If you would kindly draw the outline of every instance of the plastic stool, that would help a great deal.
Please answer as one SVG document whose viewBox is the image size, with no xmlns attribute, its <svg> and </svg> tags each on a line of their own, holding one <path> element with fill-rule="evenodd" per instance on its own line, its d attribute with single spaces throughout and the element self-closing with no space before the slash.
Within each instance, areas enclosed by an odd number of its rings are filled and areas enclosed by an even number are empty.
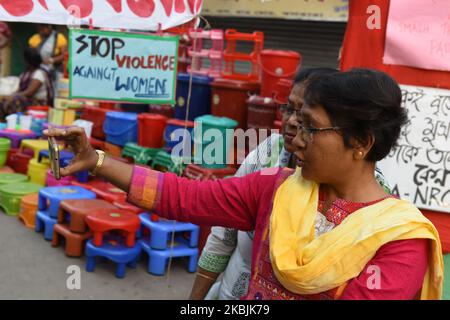
<svg viewBox="0 0 450 320">
<path fill-rule="evenodd" d="M 62 176 L 60 180 L 57 180 L 54 176 L 52 170 L 48 170 L 47 172 L 46 181 L 45 185 L 48 187 L 57 187 L 68 186 L 72 185 L 72 181 L 76 179 L 75 178 L 74 176 L 69 176 L 63 177 Z"/>
<path fill-rule="evenodd" d="M 186 167 L 186 163 L 183 163 L 183 158 L 179 157 L 172 156 L 165 151 L 159 151 L 154 158 L 150 168 L 164 172 L 172 172 L 180 176 L 181 176 Z"/>
<path fill-rule="evenodd" d="M 194 164 L 189 164 L 182 175 L 189 178 L 189 179 L 196 180 L 204 181 L 209 180 L 214 180 L 221 179 L 232 176 L 237 172 L 236 168 L 230 166 L 226 168 L 222 169 L 212 169 L 204 168 Z"/>
<path fill-rule="evenodd" d="M 104 234 L 109 231 L 117 230 L 122 232 L 126 239 L 126 245 L 129 247 L 134 247 L 136 240 L 136 233 L 140 227 L 140 218 L 134 214 L 122 210 L 114 209 L 105 209 L 103 210 L 98 210 L 94 212 L 90 212 L 86 217 L 85 221 L 94 234 L 93 243 L 97 246 L 102 246 Z"/>
<path fill-rule="evenodd" d="M 26 175 L 13 173 L 1 173 L 0 176 L 0 185 L 3 185 L 13 183 L 20 183 L 28 181 L 28 177 Z"/>
<path fill-rule="evenodd" d="M 28 149 L 32 150 L 34 155 L 34 159 L 38 160 L 39 156 L 39 153 L 43 150 L 48 150 L 48 141 L 46 140 L 35 140 L 25 139 L 27 140 L 22 140 L 20 148 L 23 152 L 24 149 Z"/>
<path fill-rule="evenodd" d="M 122 157 L 127 157 L 133 159 L 134 163 L 146 165 L 148 165 L 159 151 L 161 151 L 161 149 L 148 148 L 142 147 L 134 143 L 127 143 L 123 149 L 122 153 Z"/>
<path fill-rule="evenodd" d="M 29 228 L 33 229 L 35 228 L 35 224 L 36 214 L 38 206 L 38 193 L 33 193 L 35 194 L 30 194 L 23 197 L 21 201 L 21 205 L 20 212 L 18 219 L 23 222 L 26 227 Z"/>
<path fill-rule="evenodd" d="M 139 242 L 134 247 L 130 248 L 125 246 L 122 239 L 120 237 L 108 236 L 103 243 L 101 247 L 96 246 L 93 244 L 93 240 L 89 240 L 86 245 L 85 254 L 87 256 L 86 271 L 91 272 L 95 271 L 96 261 L 96 257 L 103 257 L 109 259 L 117 264 L 116 275 L 117 278 L 124 278 L 127 264 L 130 268 L 135 268 L 142 248 Z"/>
<path fill-rule="evenodd" d="M 96 194 L 98 198 L 103 199 L 111 203 L 113 203 L 117 201 L 125 200 L 127 197 L 127 193 L 116 187 L 110 183 L 108 182 L 102 182 L 104 183 L 99 183 L 91 189 Z"/>
<path fill-rule="evenodd" d="M 199 227 L 191 223 L 176 222 L 172 220 L 168 220 L 162 219 L 156 222 L 152 221 L 151 216 L 147 213 L 138 215 L 141 221 L 142 228 L 146 228 L 150 230 L 151 235 L 149 239 L 149 244 L 152 249 L 164 250 L 167 249 L 169 241 L 173 232 L 179 233 L 190 232 L 189 243 L 190 247 L 198 247 L 199 231 Z"/>
<path fill-rule="evenodd" d="M 35 227 L 35 231 L 40 233 L 43 229 L 44 231 L 44 238 L 50 242 L 53 238 L 53 231 L 54 227 L 57 222 L 57 220 L 53 218 L 52 218 L 45 212 L 39 211 L 38 210 L 36 214 Z"/>
<path fill-rule="evenodd" d="M 69 161 L 73 159 L 74 155 L 72 152 L 64 150 L 61 150 L 59 154 L 60 161 L 60 165 L 63 166 L 65 161 Z M 42 150 L 39 152 L 38 161 L 39 162 L 41 162 L 43 158 L 49 159 L 49 151 L 47 150 Z"/>
<path fill-rule="evenodd" d="M 28 166 L 28 170 L 27 174 L 30 178 L 30 181 L 34 183 L 39 184 L 42 186 L 45 186 L 47 177 L 47 172 L 49 169 L 49 165 L 44 163 L 39 163 L 37 159 L 31 159 Z"/>
<path fill-rule="evenodd" d="M 185 240 L 181 238 L 177 238 L 175 242 L 173 247 L 166 250 L 156 250 L 151 248 L 149 244 L 149 238 L 145 238 L 139 241 L 140 245 L 142 246 L 142 250 L 146 252 L 149 256 L 148 267 L 148 272 L 152 274 L 161 276 L 165 274 L 165 272 L 169 258 L 189 257 L 188 270 L 190 273 L 196 272 L 197 268 L 198 252 L 198 248 L 192 248 L 187 244 Z"/>
<path fill-rule="evenodd" d="M 20 212 L 20 206 L 22 198 L 27 195 L 39 192 L 42 186 L 29 182 L 25 182 L 21 183 L 7 184 L 0 187 L 0 206 L 4 211 L 8 215 L 13 216 L 17 216 Z"/>
<path fill-rule="evenodd" d="M 118 200 L 120 201 L 116 201 L 112 204 L 116 207 L 122 210 L 124 210 L 134 214 L 138 215 L 145 212 L 145 210 L 133 205 L 125 200 Z"/>
<path fill-rule="evenodd" d="M 14 171 L 11 167 L 7 166 L 3 166 L 5 167 L 0 168 L 0 173 L 14 173 Z"/>
<path fill-rule="evenodd" d="M 110 209 L 113 210 L 117 209 L 115 206 L 104 200 L 95 199 L 83 200 L 65 200 L 60 203 L 58 214 L 58 223 L 62 224 L 70 220 L 69 225 L 69 231 L 77 233 L 85 233 L 88 229 L 85 221 L 86 217 L 90 212 L 94 212 L 98 210 Z"/>
<path fill-rule="evenodd" d="M 83 188 L 75 186 L 69 186 L 67 187 L 50 187 L 42 188 L 39 192 L 39 199 L 38 210 L 48 212 L 49 216 L 56 219 L 59 211 L 60 202 L 64 200 L 77 199 L 96 199 L 95 193 Z M 47 201 L 49 201 L 51 205 L 47 206 Z"/>
<path fill-rule="evenodd" d="M 59 238 L 62 237 L 65 239 L 65 252 L 67 256 L 72 257 L 81 257 L 83 253 L 84 249 L 85 243 L 91 236 L 91 232 L 79 233 L 71 232 L 68 225 L 62 224 L 55 224 L 53 230 L 52 246 L 55 247 L 59 246 L 60 240 Z"/>
</svg>

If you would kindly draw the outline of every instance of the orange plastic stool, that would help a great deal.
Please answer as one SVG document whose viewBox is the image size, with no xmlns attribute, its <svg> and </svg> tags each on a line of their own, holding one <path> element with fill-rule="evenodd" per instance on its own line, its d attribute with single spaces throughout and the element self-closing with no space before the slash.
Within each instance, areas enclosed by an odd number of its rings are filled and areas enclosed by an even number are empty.
<svg viewBox="0 0 450 320">
<path fill-rule="evenodd" d="M 132 213 L 137 214 L 137 215 L 142 213 L 146 211 L 145 210 L 133 205 L 125 200 L 118 200 L 113 203 L 114 206 L 122 210 L 128 211 L 128 212 Z"/>
<path fill-rule="evenodd" d="M 59 224 L 66 223 L 68 217 L 70 214 L 69 231 L 76 233 L 84 233 L 88 231 L 88 229 L 85 220 L 86 216 L 91 212 L 94 212 L 98 210 L 109 209 L 117 209 L 115 206 L 104 200 L 92 199 L 87 200 L 65 200 L 60 203 L 57 220 Z"/>
<path fill-rule="evenodd" d="M 14 170 L 8 166 L 5 166 L 0 169 L 0 173 L 14 173 Z"/>
<path fill-rule="evenodd" d="M 18 217 L 19 220 L 22 221 L 27 228 L 34 229 L 35 227 L 35 218 L 38 207 L 38 200 L 39 196 L 38 193 L 33 193 L 35 194 L 30 194 L 23 197 L 21 201 L 20 213 Z"/>
<path fill-rule="evenodd" d="M 111 203 L 122 200 L 125 201 L 127 197 L 127 193 L 107 182 L 102 182 L 104 183 L 98 183 L 90 190 L 96 194 L 98 198 L 103 199 Z"/>
<path fill-rule="evenodd" d="M 65 238 L 65 252 L 67 256 L 72 257 L 81 257 L 83 253 L 86 241 L 92 236 L 90 232 L 81 233 L 77 233 L 71 232 L 68 225 L 62 224 L 55 224 L 53 231 L 52 246 L 55 247 L 59 246 L 60 241 L 60 237 Z"/>
<path fill-rule="evenodd" d="M 109 231 L 118 231 L 125 236 L 126 240 L 125 242 L 127 247 L 134 247 L 136 239 L 136 232 L 139 230 L 141 222 L 139 217 L 132 213 L 122 210 L 108 209 L 110 210 L 101 210 L 89 213 L 86 218 L 86 223 L 94 234 L 93 243 L 96 246 L 102 246 L 104 234 Z"/>
</svg>

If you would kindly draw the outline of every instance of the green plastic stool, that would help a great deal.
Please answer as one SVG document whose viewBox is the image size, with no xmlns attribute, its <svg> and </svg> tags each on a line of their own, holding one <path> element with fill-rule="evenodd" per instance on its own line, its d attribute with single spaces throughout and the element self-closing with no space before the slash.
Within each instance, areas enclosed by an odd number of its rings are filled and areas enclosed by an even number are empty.
<svg viewBox="0 0 450 320">
<path fill-rule="evenodd" d="M 158 152 L 162 150 L 163 149 L 157 149 L 142 147 L 138 145 L 135 143 L 127 143 L 123 149 L 122 152 L 122 157 L 128 157 L 133 159 L 135 163 L 139 164 L 148 165 L 153 159 Z"/>
<path fill-rule="evenodd" d="M 10 149 L 11 144 L 11 140 L 6 138 L 0 138 L 0 168 L 2 168 L 5 164 L 7 160 L 8 152 Z"/>
<path fill-rule="evenodd" d="M 180 176 L 181 176 L 187 166 L 181 157 L 173 157 L 165 151 L 159 151 L 154 158 L 151 165 L 152 169 L 156 169 L 164 172 L 167 171 L 172 172 Z"/>
<path fill-rule="evenodd" d="M 23 182 L 21 183 L 8 184 L 0 186 L 0 208 L 4 210 L 5 213 L 10 216 L 17 216 L 20 212 L 21 198 L 29 194 L 37 193 L 42 187 L 41 185 L 29 182 Z"/>
<path fill-rule="evenodd" d="M 443 300 L 450 300 L 450 254 L 446 254 L 445 256 L 444 254 L 444 271 L 445 269 L 444 277 Z"/>
<path fill-rule="evenodd" d="M 15 184 L 18 183 L 26 182 L 28 181 L 28 177 L 26 175 L 14 173 L 0 173 L 0 186 L 13 183 Z"/>
</svg>

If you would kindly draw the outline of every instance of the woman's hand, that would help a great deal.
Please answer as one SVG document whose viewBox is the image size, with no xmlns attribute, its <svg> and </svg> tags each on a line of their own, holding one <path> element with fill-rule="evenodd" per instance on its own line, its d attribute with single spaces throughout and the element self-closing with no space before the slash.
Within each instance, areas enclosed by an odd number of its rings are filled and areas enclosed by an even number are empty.
<svg viewBox="0 0 450 320">
<path fill-rule="evenodd" d="M 93 170 L 97 164 L 98 158 L 97 154 L 90 144 L 83 128 L 77 127 L 71 127 L 67 129 L 61 129 L 51 128 L 43 132 L 46 136 L 51 137 L 65 141 L 70 150 L 74 153 L 74 157 L 70 165 L 60 169 L 61 176 L 67 176 L 82 171 L 89 170 Z"/>
</svg>

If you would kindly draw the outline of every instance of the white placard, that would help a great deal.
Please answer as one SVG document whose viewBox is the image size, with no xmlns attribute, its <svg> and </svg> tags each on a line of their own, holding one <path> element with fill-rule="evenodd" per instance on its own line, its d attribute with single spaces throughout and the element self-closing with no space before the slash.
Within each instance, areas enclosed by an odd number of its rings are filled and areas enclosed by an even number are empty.
<svg viewBox="0 0 450 320">
<path fill-rule="evenodd" d="M 411 201 L 420 208 L 446 212 L 450 213 L 450 90 L 402 85 L 403 104 L 408 110 L 409 123 L 402 130 L 399 146 L 392 150 L 388 157 L 382 161 L 378 165 L 393 189 L 400 197 Z"/>
<path fill-rule="evenodd" d="M 0 5 L 0 21 L 16 21 L 65 25 L 90 25 L 101 28 L 124 29 L 155 31 L 160 27 L 164 30 L 191 21 L 200 11 L 203 0 L 80 0 L 1 0 Z"/>
</svg>

